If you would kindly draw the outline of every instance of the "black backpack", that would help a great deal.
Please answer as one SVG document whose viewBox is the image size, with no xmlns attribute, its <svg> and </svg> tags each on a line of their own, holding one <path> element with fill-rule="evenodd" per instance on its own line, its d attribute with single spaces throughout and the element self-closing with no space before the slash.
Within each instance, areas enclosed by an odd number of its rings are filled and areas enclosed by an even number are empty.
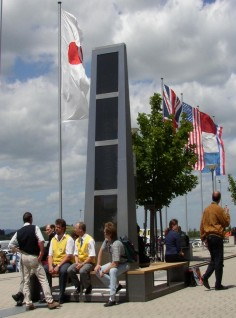
<svg viewBox="0 0 236 318">
<path fill-rule="evenodd" d="M 119 239 L 122 243 L 124 247 L 126 256 L 128 262 L 133 263 L 138 261 L 138 253 L 135 249 L 134 246 L 130 240 L 125 236 L 124 237 L 120 237 L 120 239 Z"/>
</svg>

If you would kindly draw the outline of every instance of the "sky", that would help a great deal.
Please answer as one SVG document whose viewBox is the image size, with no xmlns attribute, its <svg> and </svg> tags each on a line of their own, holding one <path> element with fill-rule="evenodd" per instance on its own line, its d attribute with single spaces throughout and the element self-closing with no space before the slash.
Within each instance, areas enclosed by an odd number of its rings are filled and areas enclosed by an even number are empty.
<svg viewBox="0 0 236 318">
<path fill-rule="evenodd" d="M 217 177 L 216 181 L 217 189 L 222 191 L 222 205 L 228 204 L 231 215 L 231 225 L 236 226 L 236 212 L 228 191 L 227 173 L 236 178 L 236 102 L 236 33 L 235 25 L 236 15 L 236 0 L 219 0 L 213 1 L 191 0 L 186 1 L 174 0 L 98 0 L 95 7 L 93 0 L 80 1 L 68 0 L 62 3 L 62 8 L 76 17 L 83 32 L 83 41 L 84 65 L 89 78 L 92 52 L 93 48 L 125 42 L 127 49 L 130 99 L 131 127 L 137 127 L 136 119 L 139 112 L 150 112 L 149 99 L 154 93 L 161 93 L 161 77 L 176 93 L 180 97 L 183 92 L 183 100 L 194 107 L 199 106 L 200 110 L 214 117 L 215 122 L 223 127 L 226 161 L 226 176 Z M 0 86 L 0 229 L 15 229 L 22 226 L 22 216 L 25 211 L 32 211 L 35 223 L 41 226 L 53 222 L 59 217 L 58 108 L 58 1 L 2 0 L 2 24 Z M 63 216 L 69 225 L 83 219 L 87 149 L 87 137 L 88 119 L 63 124 L 62 130 Z M 211 173 L 202 175 L 202 192 L 200 184 L 185 197 L 176 198 L 167 209 L 163 209 L 163 226 L 173 217 L 177 218 L 183 230 L 199 228 L 203 208 L 211 202 L 212 183 Z M 143 227 L 143 208 L 139 207 L 137 211 L 138 224 Z"/>
</svg>

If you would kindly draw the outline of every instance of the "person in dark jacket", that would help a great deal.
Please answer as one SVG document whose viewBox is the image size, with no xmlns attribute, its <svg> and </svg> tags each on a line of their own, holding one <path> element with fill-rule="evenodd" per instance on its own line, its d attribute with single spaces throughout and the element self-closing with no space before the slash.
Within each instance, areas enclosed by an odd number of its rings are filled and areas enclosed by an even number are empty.
<svg viewBox="0 0 236 318">
<path fill-rule="evenodd" d="M 47 263 L 48 254 L 50 245 L 50 243 L 52 239 L 55 235 L 56 234 L 55 231 L 55 225 L 53 224 L 49 224 L 47 225 L 46 226 L 45 231 L 48 237 L 48 242 L 46 246 L 44 248 L 44 254 L 42 260 L 43 265 L 46 265 Z"/>
<path fill-rule="evenodd" d="M 185 261 L 184 254 L 181 250 L 181 243 L 180 236 L 178 232 L 178 220 L 176 219 L 171 219 L 169 223 L 169 228 L 166 229 L 165 234 L 165 243 L 166 247 L 165 256 L 165 261 L 168 262 L 180 262 Z"/>
</svg>

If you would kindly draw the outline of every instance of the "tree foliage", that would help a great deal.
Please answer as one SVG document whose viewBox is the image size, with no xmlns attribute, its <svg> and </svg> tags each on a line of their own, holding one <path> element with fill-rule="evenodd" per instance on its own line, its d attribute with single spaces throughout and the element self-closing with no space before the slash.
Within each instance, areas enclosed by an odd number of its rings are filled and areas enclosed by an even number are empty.
<svg viewBox="0 0 236 318">
<path fill-rule="evenodd" d="M 193 167 L 197 159 L 194 150 L 194 146 L 186 147 L 188 139 L 189 133 L 192 129 L 192 124 L 186 120 L 185 114 L 182 116 L 180 128 L 176 131 L 174 128 L 174 119 L 171 115 L 169 120 L 164 122 L 161 109 L 162 101 L 160 94 L 155 94 L 150 98 L 151 114 L 139 113 L 137 120 L 139 127 L 137 133 L 132 135 L 134 152 L 136 156 L 136 164 L 137 178 L 136 187 L 137 191 L 136 200 L 138 205 L 147 207 L 152 206 L 154 210 L 160 209 L 164 206 L 168 206 L 175 197 L 183 195 L 192 190 L 197 184 L 197 177 L 192 174 Z"/>
<path fill-rule="evenodd" d="M 228 179 L 229 185 L 228 190 L 231 194 L 232 202 L 233 200 L 234 205 L 236 205 L 236 182 L 230 174 L 228 175 Z"/>
</svg>

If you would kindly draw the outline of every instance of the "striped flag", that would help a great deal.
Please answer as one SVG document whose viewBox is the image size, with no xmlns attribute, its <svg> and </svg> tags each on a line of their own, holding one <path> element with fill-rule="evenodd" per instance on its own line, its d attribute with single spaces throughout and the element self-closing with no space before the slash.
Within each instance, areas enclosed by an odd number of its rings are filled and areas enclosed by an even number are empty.
<svg viewBox="0 0 236 318">
<path fill-rule="evenodd" d="M 180 100 L 174 91 L 169 86 L 165 85 L 163 87 L 163 117 L 164 119 L 168 119 L 171 114 L 175 115 L 175 127 L 177 128 L 179 125 L 180 113 L 181 115 L 182 109 L 182 104 Z"/>
<path fill-rule="evenodd" d="M 204 167 L 204 154 L 202 140 L 202 134 L 200 120 L 200 112 L 198 109 L 191 106 L 183 102 L 182 104 L 183 110 L 183 111 L 187 116 L 187 120 L 191 122 L 193 126 L 193 130 L 191 132 L 190 131 L 188 144 L 191 145 L 195 144 L 196 145 L 195 152 L 197 156 L 197 161 L 195 165 L 194 170 L 202 170 Z"/>
<path fill-rule="evenodd" d="M 216 175 L 224 175 L 226 174 L 225 167 L 225 158 L 224 143 L 222 137 L 223 127 L 217 126 L 217 133 L 216 135 L 219 147 L 220 163 L 218 167 L 217 165 L 216 171 Z"/>
<path fill-rule="evenodd" d="M 202 172 L 209 172 L 210 170 L 208 166 L 213 164 L 216 165 L 216 175 L 225 175 L 225 159 L 224 144 L 222 138 L 222 132 L 223 128 L 215 124 L 211 117 L 205 113 L 201 112 L 201 118 L 202 140 L 204 152 L 205 167 Z"/>
</svg>

